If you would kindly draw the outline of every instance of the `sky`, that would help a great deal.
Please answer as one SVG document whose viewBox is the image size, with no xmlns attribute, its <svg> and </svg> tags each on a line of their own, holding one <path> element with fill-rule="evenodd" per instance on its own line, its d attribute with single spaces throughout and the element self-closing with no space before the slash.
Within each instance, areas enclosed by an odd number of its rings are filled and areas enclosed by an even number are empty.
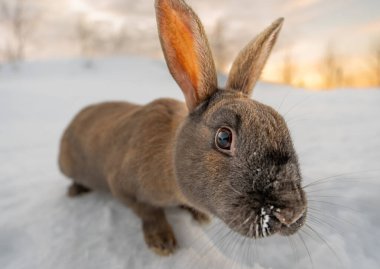
<svg viewBox="0 0 380 269">
<path fill-rule="evenodd" d="M 227 69 L 236 54 L 246 43 L 278 17 L 285 17 L 285 22 L 280 37 L 269 63 L 263 74 L 264 78 L 280 72 L 285 55 L 290 55 L 301 67 L 298 71 L 305 83 L 318 82 L 319 76 L 311 71 L 316 69 L 315 64 L 324 54 L 328 45 L 346 63 L 347 72 L 353 73 L 366 68 L 370 51 L 374 43 L 380 41 L 380 0 L 268 0 L 264 1 L 242 0 L 187 0 L 188 4 L 196 11 L 204 24 L 212 44 L 217 25 L 222 25 L 223 29 L 222 39 L 226 47 L 225 51 L 227 64 Z M 27 49 L 27 55 L 29 59 L 51 59 L 70 58 L 78 56 L 79 51 L 75 26 L 79 17 L 83 18 L 105 33 L 106 39 L 122 31 L 126 32 L 128 37 L 128 53 L 136 54 L 151 57 L 162 57 L 157 34 L 153 0 L 142 0 L 136 1 L 126 0 L 23 0 L 29 3 L 31 9 L 38 10 L 38 19 Z M 0 40 L 0 46 L 5 44 L 5 39 Z"/>
</svg>

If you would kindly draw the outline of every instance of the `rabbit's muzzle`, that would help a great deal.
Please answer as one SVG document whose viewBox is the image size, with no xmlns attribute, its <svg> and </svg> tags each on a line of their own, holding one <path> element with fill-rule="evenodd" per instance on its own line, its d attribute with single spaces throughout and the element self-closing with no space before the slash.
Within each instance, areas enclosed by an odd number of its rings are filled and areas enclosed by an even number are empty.
<svg viewBox="0 0 380 269">
<path fill-rule="evenodd" d="M 233 230 L 245 236 L 252 238 L 263 238 L 277 233 L 286 236 L 296 233 L 305 223 L 307 211 L 307 202 L 305 194 L 302 188 L 298 184 L 288 181 L 277 185 L 275 188 L 269 188 L 251 191 L 238 198 L 240 207 L 235 209 L 231 215 L 231 222 L 225 221 Z"/>
</svg>

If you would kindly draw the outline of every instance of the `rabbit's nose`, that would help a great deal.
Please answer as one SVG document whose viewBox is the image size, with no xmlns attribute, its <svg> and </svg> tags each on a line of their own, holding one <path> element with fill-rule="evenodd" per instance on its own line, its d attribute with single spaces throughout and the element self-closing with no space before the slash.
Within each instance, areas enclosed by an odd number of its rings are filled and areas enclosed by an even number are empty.
<svg viewBox="0 0 380 269">
<path fill-rule="evenodd" d="M 280 209 L 272 213 L 277 218 L 279 222 L 287 226 L 289 226 L 297 221 L 302 217 L 305 212 L 305 208 L 300 208 L 299 210 L 295 209 L 287 208 L 283 208 L 285 209 Z"/>
</svg>

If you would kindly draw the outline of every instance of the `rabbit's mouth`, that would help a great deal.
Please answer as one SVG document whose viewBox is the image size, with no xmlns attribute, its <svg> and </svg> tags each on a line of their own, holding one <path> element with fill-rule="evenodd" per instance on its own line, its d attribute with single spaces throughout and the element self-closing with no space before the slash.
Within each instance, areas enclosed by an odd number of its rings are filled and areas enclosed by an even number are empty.
<svg viewBox="0 0 380 269">
<path fill-rule="evenodd" d="M 271 207 L 269 212 L 267 214 L 264 208 L 262 210 L 260 219 L 266 220 L 270 218 L 272 219 L 271 226 L 267 228 L 269 230 L 269 234 L 271 230 L 273 234 L 277 232 L 280 234 L 286 236 L 291 235 L 298 231 L 302 227 L 305 222 L 306 218 L 306 208 L 295 208 L 289 209 L 287 208 L 283 209 L 275 208 Z M 261 233 L 265 237 L 266 233 Z M 267 226 L 269 226 L 269 222 L 268 222 Z M 262 221 L 262 223 L 266 223 Z M 260 226 L 263 227 L 263 225 Z"/>
<path fill-rule="evenodd" d="M 237 232 L 247 237 L 252 238 L 264 238 L 275 234 L 279 234 L 283 236 L 287 236 L 291 235 L 295 233 L 302 227 L 306 220 L 306 209 L 294 210 L 294 208 L 292 212 L 298 212 L 293 216 L 289 217 L 289 209 L 284 209 L 276 208 L 273 206 L 269 206 L 265 207 L 261 207 L 257 212 L 253 213 L 243 220 L 242 224 L 232 225 L 230 227 Z"/>
<path fill-rule="evenodd" d="M 280 235 L 285 236 L 289 236 L 297 232 L 304 224 L 306 220 L 306 210 L 299 215 L 299 216 L 295 222 L 291 224 L 287 224 L 281 223 L 281 225 L 278 232 L 279 232 Z"/>
</svg>

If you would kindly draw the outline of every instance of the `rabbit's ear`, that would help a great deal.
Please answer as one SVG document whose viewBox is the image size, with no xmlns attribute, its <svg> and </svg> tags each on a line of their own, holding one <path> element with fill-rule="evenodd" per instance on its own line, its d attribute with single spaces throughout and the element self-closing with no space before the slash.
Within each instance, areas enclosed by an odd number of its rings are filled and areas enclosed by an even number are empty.
<svg viewBox="0 0 380 269">
<path fill-rule="evenodd" d="M 182 90 L 184 94 L 189 111 L 194 110 L 196 106 L 209 97 L 217 90 L 217 79 L 214 62 L 212 58 L 212 54 L 202 25 L 199 19 L 192 9 L 182 0 L 156 0 L 155 4 L 158 28 L 161 44 L 168 67 L 172 75 Z"/>
<path fill-rule="evenodd" d="M 228 79 L 226 89 L 241 91 L 249 96 L 252 92 L 253 88 L 260 76 L 262 70 L 277 39 L 277 37 L 283 23 L 283 18 L 279 18 L 274 22 L 254 39 L 239 53 L 232 66 Z"/>
</svg>

